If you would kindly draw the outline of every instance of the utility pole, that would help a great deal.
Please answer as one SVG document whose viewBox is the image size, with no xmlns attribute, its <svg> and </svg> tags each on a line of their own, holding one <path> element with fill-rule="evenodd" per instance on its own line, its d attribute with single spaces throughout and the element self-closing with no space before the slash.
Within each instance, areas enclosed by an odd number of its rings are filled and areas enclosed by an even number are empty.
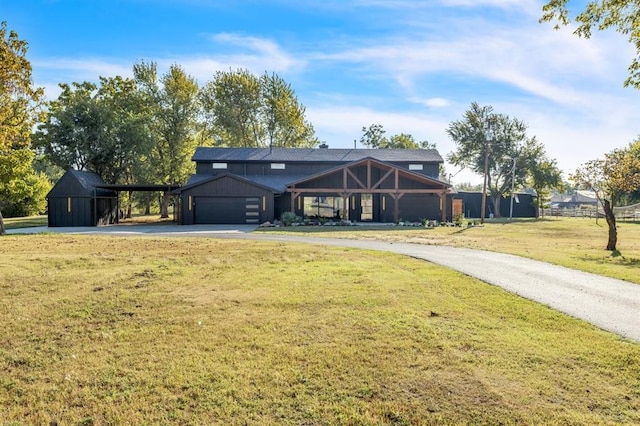
<svg viewBox="0 0 640 426">
<path fill-rule="evenodd" d="M 514 191 L 515 178 L 515 174 L 517 157 L 513 157 L 512 160 L 513 160 L 512 175 L 511 190 L 510 211 L 509 220 L 511 221 L 513 214 Z"/>
<path fill-rule="evenodd" d="M 484 224 L 485 219 L 486 203 L 487 189 L 488 173 L 488 169 L 489 151 L 493 135 L 490 121 L 486 122 L 485 137 L 485 148 L 484 171 L 484 176 L 482 198 L 480 223 Z"/>
</svg>

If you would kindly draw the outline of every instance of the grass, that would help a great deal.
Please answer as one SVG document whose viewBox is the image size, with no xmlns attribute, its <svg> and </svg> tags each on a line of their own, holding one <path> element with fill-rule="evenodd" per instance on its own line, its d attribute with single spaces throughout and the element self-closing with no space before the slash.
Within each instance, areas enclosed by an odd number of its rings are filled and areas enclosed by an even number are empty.
<svg viewBox="0 0 640 426">
<path fill-rule="evenodd" d="M 4 218 L 4 222 L 6 229 L 13 229 L 44 226 L 47 226 L 47 215 L 41 215 L 37 216 L 33 216 L 12 218 Z"/>
<path fill-rule="evenodd" d="M 269 242 L 210 239 L 43 235 L 13 235 L 2 238 L 0 257 L 0 425 L 45 424 L 99 425 L 116 424 L 342 424 L 350 425 L 485 424 L 640 424 L 640 346 L 461 274 L 414 259 L 385 253 Z"/>
<path fill-rule="evenodd" d="M 366 239 L 457 246 L 514 254 L 572 268 L 620 279 L 640 284 L 640 275 L 638 271 L 640 264 L 640 222 L 618 222 L 618 252 L 605 251 L 608 229 L 604 219 L 600 219 L 596 225 L 595 219 L 575 218 L 550 218 L 548 219 L 519 219 L 511 221 L 501 220 L 488 221 L 481 227 L 462 228 L 448 227 L 440 227 L 432 229 L 388 226 L 264 228 L 257 232 L 268 232 L 297 234 L 302 233 L 309 236 Z"/>
</svg>

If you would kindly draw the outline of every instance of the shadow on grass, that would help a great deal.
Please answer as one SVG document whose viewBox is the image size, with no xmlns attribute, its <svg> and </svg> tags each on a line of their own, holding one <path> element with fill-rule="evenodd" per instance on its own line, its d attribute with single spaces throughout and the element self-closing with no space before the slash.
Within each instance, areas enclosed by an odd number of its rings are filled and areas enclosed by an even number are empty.
<svg viewBox="0 0 640 426">
<path fill-rule="evenodd" d="M 581 256 L 580 259 L 586 262 L 601 264 L 613 264 L 625 267 L 630 267 L 636 268 L 640 266 L 640 258 L 628 258 L 623 255 L 619 250 L 613 250 L 609 256 L 605 257 Z"/>
</svg>

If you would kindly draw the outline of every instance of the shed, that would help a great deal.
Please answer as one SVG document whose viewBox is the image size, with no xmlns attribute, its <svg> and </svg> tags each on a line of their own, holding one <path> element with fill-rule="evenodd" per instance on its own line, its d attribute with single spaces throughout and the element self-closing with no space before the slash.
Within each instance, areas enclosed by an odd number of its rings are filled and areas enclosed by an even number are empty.
<svg viewBox="0 0 640 426">
<path fill-rule="evenodd" d="M 470 192 L 460 191 L 452 195 L 453 200 L 462 200 L 462 208 L 464 213 L 464 217 L 469 218 L 478 218 L 481 216 L 482 192 Z M 533 194 L 523 193 L 516 193 L 514 197 L 513 210 L 513 217 L 537 217 L 537 210 Z M 500 199 L 500 213 L 501 217 L 509 217 L 511 206 L 511 197 L 507 196 Z M 494 207 L 492 202 L 487 194 L 485 217 L 491 217 L 495 212 L 493 211 Z"/>
<path fill-rule="evenodd" d="M 93 172 L 70 169 L 62 176 L 47 195 L 48 205 L 48 227 L 59 227 L 94 226 L 112 224 L 117 221 L 118 198 L 116 191 L 102 187 L 105 183 L 100 176 Z"/>
</svg>

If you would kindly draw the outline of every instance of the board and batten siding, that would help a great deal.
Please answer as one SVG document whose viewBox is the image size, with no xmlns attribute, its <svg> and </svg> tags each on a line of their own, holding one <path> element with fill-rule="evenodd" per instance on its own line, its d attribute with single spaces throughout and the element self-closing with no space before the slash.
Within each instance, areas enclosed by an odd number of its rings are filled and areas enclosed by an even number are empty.
<svg viewBox="0 0 640 426">
<path fill-rule="evenodd" d="M 273 221 L 274 217 L 274 208 L 273 193 L 267 189 L 252 185 L 246 182 L 226 176 L 192 187 L 181 192 L 182 214 L 182 225 L 190 225 L 196 222 L 197 200 L 209 199 L 209 203 L 208 209 L 215 208 L 209 204 L 216 200 L 236 198 L 245 198 L 258 199 L 259 209 L 258 223 L 262 223 L 266 221 Z M 200 215 L 197 221 L 203 223 L 207 220 Z M 239 217 L 237 223 L 244 223 L 244 217 Z"/>
<path fill-rule="evenodd" d="M 327 171 L 348 163 L 342 162 L 295 162 L 285 163 L 285 169 L 271 169 L 271 162 L 226 162 L 226 168 L 213 168 L 214 162 L 198 162 L 196 165 L 196 173 L 203 175 L 217 175 L 225 173 L 231 173 L 240 176 L 288 175 L 295 176 L 309 176 Z M 418 163 L 423 165 L 423 170 L 410 170 L 410 164 L 419 164 L 417 163 L 395 162 L 389 162 L 389 164 L 408 170 L 414 173 L 438 179 L 439 173 L 439 165 L 428 163 Z"/>
</svg>

